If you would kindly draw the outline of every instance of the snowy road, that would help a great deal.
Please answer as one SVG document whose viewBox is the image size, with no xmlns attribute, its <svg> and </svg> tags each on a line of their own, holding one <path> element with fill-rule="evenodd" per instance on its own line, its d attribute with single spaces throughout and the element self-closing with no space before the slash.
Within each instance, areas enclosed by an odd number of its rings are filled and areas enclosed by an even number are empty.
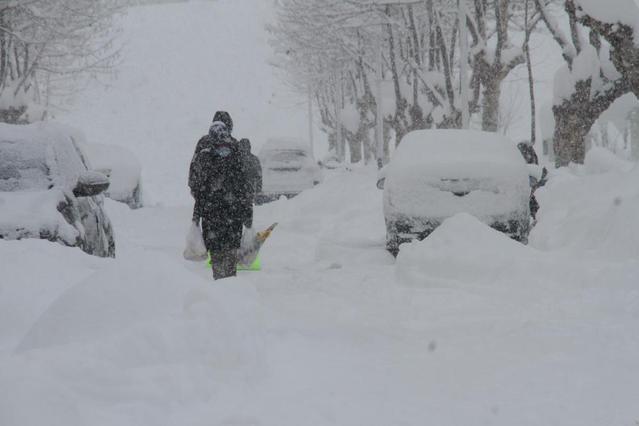
<svg viewBox="0 0 639 426">
<path fill-rule="evenodd" d="M 384 231 L 380 195 L 374 185 L 374 169 L 334 175 L 324 184 L 292 200 L 276 202 L 257 209 L 257 224 L 281 223 L 263 251 L 264 272 L 242 274 L 236 279 L 213 283 L 205 266 L 182 261 L 180 254 L 190 214 L 189 208 L 155 207 L 134 211 L 110 201 L 108 207 L 118 232 L 119 258 L 114 261 L 95 259 L 70 249 L 38 241 L 1 243 L 0 249 L 15 278 L 0 287 L 3 329 L 0 335 L 0 424 L 5 425 L 212 425 L 320 425 L 519 424 L 630 425 L 639 418 L 636 390 L 639 385 L 639 291 L 636 280 L 639 264 L 636 257 L 606 259 L 590 250 L 560 249 L 541 251 L 512 242 L 467 216 L 455 217 L 424 242 L 404 251 L 397 263 L 383 250 Z M 573 190 L 585 179 L 602 181 L 619 178 L 615 174 L 572 180 Z M 555 190 L 558 197 L 567 177 L 558 176 Z M 553 203 L 554 192 L 548 191 L 547 202 Z M 19 255 L 29 249 L 28 261 Z"/>
<path fill-rule="evenodd" d="M 43 241 L 0 241 L 0 426 L 116 426 L 485 425 L 635 426 L 639 419 L 639 192 L 639 169 L 625 172 L 591 164 L 577 170 L 556 172 L 538 197 L 543 208 L 529 247 L 518 245 L 467 216 L 456 216 L 423 242 L 403 249 L 397 262 L 385 252 L 381 194 L 375 187 L 376 170 L 364 169 L 330 175 L 326 182 L 290 201 L 280 201 L 257 208 L 255 223 L 262 228 L 276 221 L 280 224 L 262 252 L 264 271 L 214 283 L 206 266 L 183 261 L 182 250 L 191 212 L 186 184 L 187 165 L 197 138 L 205 131 L 214 110 L 227 103 L 237 122 L 237 135 L 251 137 L 258 147 L 265 137 L 305 133 L 303 112 L 287 99 L 268 62 L 270 51 L 263 26 L 269 2 L 258 0 L 223 0 L 134 8 L 124 20 L 124 34 L 128 39 L 118 80 L 109 88 L 92 87 L 76 108 L 58 118 L 84 129 L 91 142 L 126 145 L 140 156 L 151 206 L 135 211 L 109 200 L 106 206 L 117 233 L 118 259 L 106 260 Z"/>
</svg>

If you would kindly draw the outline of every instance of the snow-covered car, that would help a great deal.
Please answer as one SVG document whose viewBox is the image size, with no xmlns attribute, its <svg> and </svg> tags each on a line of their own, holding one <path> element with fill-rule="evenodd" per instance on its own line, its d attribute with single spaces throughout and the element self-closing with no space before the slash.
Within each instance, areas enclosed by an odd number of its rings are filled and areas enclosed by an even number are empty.
<svg viewBox="0 0 639 426">
<path fill-rule="evenodd" d="M 258 154 L 262 166 L 263 180 L 262 192 L 257 195 L 257 202 L 262 203 L 274 200 L 283 195 L 290 198 L 320 183 L 322 179 L 321 169 L 314 159 L 308 147 L 301 140 L 280 138 L 268 140 Z"/>
<path fill-rule="evenodd" d="M 530 192 L 528 168 L 516 145 L 505 137 L 495 133 L 464 130 L 421 130 L 409 133 L 402 140 L 394 156 L 381 177 L 378 186 L 384 189 L 384 213 L 387 231 L 387 249 L 396 256 L 401 244 L 416 239 L 420 240 L 426 237 L 447 218 L 463 212 L 471 214 L 486 224 L 505 233 L 516 240 L 526 243 L 530 225 L 529 198 Z"/>
<path fill-rule="evenodd" d="M 322 168 L 329 170 L 333 170 L 338 169 L 344 164 L 339 161 L 338 155 L 331 149 L 317 164 Z"/>
<path fill-rule="evenodd" d="M 16 240 L 28 238 L 38 238 L 58 242 L 68 246 L 77 246 L 87 253 L 102 257 L 115 257 L 115 242 L 111 223 L 103 207 L 103 192 L 109 187 L 109 179 L 103 174 L 92 170 L 86 156 L 80 147 L 82 136 L 72 128 L 50 123 L 39 123 L 25 126 L 0 124 L 0 239 Z"/>
<path fill-rule="evenodd" d="M 140 162 L 133 152 L 122 146 L 98 144 L 87 144 L 85 148 L 88 154 L 90 160 L 95 169 L 106 175 L 110 181 L 110 185 L 104 195 L 114 200 L 127 204 L 130 208 L 135 209 L 143 207 L 143 198 L 141 174 L 142 168 Z"/>
</svg>

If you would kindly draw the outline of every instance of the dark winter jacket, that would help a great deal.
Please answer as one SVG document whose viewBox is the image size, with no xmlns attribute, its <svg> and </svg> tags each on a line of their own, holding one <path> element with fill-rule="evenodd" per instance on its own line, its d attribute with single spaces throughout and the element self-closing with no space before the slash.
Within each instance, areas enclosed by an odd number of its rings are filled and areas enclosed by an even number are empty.
<svg viewBox="0 0 639 426">
<path fill-rule="evenodd" d="M 189 185 L 192 194 L 195 199 L 195 207 L 194 216 L 202 219 L 203 225 L 205 242 L 209 250 L 225 250 L 239 248 L 242 231 L 242 224 L 249 222 L 252 218 L 252 205 L 249 201 L 250 197 L 247 172 L 238 144 L 230 135 L 225 125 L 220 122 L 214 122 L 208 135 L 200 139 L 190 166 Z"/>
<path fill-rule="evenodd" d="M 262 170 L 259 158 L 251 153 L 251 147 L 249 139 L 240 139 L 239 144 L 240 150 L 244 157 L 244 159 L 253 196 L 252 199 L 262 191 Z"/>
</svg>

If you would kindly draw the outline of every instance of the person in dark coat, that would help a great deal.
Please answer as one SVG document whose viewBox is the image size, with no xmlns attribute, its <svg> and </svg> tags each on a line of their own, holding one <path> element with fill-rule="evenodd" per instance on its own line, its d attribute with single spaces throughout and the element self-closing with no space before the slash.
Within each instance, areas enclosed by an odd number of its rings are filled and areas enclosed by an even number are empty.
<svg viewBox="0 0 639 426">
<path fill-rule="evenodd" d="M 251 194 L 251 203 L 254 203 L 257 195 L 262 191 L 262 170 L 260 161 L 258 157 L 251 153 L 251 145 L 249 139 L 240 139 L 239 144 L 240 152 L 242 153 L 247 171 Z"/>
<path fill-rule="evenodd" d="M 197 143 L 193 157 L 190 165 L 189 178 L 189 187 L 193 188 L 196 184 L 192 181 L 196 175 L 193 169 L 195 164 L 195 159 L 201 150 L 209 145 L 210 141 L 210 135 L 208 134 L 200 138 L 200 139 Z M 214 116 L 212 123 L 221 122 L 225 125 L 228 131 L 230 140 L 237 145 L 237 140 L 232 136 L 233 126 L 233 121 L 229 113 L 225 111 L 217 111 Z M 193 216 L 193 221 L 199 223 L 199 221 L 202 216 L 200 209 L 198 197 L 194 197 L 192 189 L 192 194 L 195 199 L 194 211 Z"/>
<path fill-rule="evenodd" d="M 205 245 L 211 256 L 214 279 L 236 276 L 237 252 L 240 246 L 243 225 L 249 225 L 252 218 L 252 204 L 248 203 L 248 175 L 238 143 L 232 137 L 226 124 L 221 121 L 214 121 L 207 135 L 200 139 L 190 166 L 189 185 L 195 201 L 194 220 L 201 223 Z"/>
</svg>

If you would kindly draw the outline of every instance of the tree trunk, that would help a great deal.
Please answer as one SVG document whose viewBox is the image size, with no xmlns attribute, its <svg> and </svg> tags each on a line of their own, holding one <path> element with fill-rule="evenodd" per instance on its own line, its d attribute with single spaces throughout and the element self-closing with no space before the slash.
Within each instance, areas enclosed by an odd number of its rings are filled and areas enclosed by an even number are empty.
<svg viewBox="0 0 639 426">
<path fill-rule="evenodd" d="M 375 138 L 371 138 L 370 131 L 369 129 L 363 142 L 363 152 L 365 164 L 375 163 L 377 153 L 375 143 L 372 142 L 375 141 Z"/>
<path fill-rule="evenodd" d="M 338 153 L 337 142 L 337 135 L 336 131 L 331 131 L 328 135 L 329 152 L 333 152 L 336 154 Z"/>
<path fill-rule="evenodd" d="M 484 81 L 484 88 L 482 104 L 482 129 L 485 131 L 495 132 L 498 130 L 499 120 L 499 103 L 501 91 L 501 87 L 500 85 L 501 81 L 498 76 L 491 76 L 491 78 L 486 78 Z"/>
<path fill-rule="evenodd" d="M 350 155 L 350 162 L 353 164 L 361 162 L 363 158 L 362 153 L 364 135 L 363 130 L 365 131 L 367 130 L 360 125 L 360 128 L 356 134 L 352 137 L 348 139 Z"/>
<path fill-rule="evenodd" d="M 586 137 L 596 118 L 589 117 L 589 114 L 577 105 L 572 100 L 565 100 L 561 105 L 552 107 L 556 123 L 554 135 L 554 144 L 555 162 L 557 167 L 568 166 L 571 162 L 576 163 L 583 164 L 585 158 L 586 148 Z"/>
<path fill-rule="evenodd" d="M 384 119 L 383 132 L 383 163 L 386 164 L 390 161 L 390 147 L 391 137 L 392 123 Z"/>
<path fill-rule="evenodd" d="M 631 158 L 635 161 L 639 161 L 639 108 L 635 108 L 629 115 L 629 125 L 630 129 L 629 129 L 631 145 Z"/>
</svg>

